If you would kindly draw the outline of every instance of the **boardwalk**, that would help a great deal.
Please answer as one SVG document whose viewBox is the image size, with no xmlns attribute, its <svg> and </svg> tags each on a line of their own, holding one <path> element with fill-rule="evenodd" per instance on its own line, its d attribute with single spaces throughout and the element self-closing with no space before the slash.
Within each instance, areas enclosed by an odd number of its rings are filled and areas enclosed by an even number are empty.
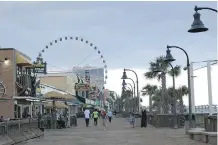
<svg viewBox="0 0 218 145">
<path fill-rule="evenodd" d="M 37 139 L 31 140 L 21 144 L 30 145 L 207 145 L 202 143 L 196 143 L 195 141 L 189 140 L 187 136 L 183 134 L 183 129 L 174 130 L 165 128 L 163 129 L 157 129 L 150 126 L 146 128 L 131 128 L 128 124 L 124 119 L 118 118 L 119 119 L 114 119 L 110 125 L 108 130 L 104 131 L 101 125 L 95 127 L 91 121 L 92 126 L 88 128 L 84 127 L 84 120 L 80 119 L 79 122 L 79 126 L 76 128 L 72 128 L 60 130 L 46 131 L 44 137 Z"/>
</svg>

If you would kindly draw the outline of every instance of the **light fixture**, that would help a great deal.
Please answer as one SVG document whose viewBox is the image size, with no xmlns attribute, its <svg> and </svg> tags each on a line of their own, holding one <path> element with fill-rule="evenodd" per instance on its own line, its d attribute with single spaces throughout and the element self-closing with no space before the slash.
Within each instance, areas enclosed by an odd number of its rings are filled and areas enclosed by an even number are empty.
<svg viewBox="0 0 218 145">
<path fill-rule="evenodd" d="M 123 75 L 121 79 L 127 79 L 128 78 L 124 69 Z"/>
<path fill-rule="evenodd" d="M 175 60 L 172 55 L 171 52 L 171 51 L 168 47 L 166 51 L 166 56 L 164 60 L 165 61 L 170 62 L 175 61 Z"/>
<path fill-rule="evenodd" d="M 199 13 L 196 11 L 194 15 L 193 14 L 194 20 L 191 26 L 191 29 L 188 30 L 189 33 L 195 33 L 208 31 L 208 28 L 205 27 L 203 23 L 200 19 L 200 13 Z"/>
</svg>

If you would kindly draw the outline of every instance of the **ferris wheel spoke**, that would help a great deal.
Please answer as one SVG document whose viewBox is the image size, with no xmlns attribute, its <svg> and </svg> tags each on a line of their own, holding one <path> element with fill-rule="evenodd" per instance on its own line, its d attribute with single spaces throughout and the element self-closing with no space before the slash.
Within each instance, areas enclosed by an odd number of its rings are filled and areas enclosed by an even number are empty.
<svg viewBox="0 0 218 145">
<path fill-rule="evenodd" d="M 94 52 L 92 52 L 88 54 L 81 62 L 76 65 L 78 68 L 78 66 L 83 64 L 92 54 Z"/>
</svg>

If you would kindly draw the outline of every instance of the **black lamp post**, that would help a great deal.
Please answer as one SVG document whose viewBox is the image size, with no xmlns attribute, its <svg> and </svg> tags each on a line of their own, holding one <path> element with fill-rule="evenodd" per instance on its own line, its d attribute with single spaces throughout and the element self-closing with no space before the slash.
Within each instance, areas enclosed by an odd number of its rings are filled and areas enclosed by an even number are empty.
<svg viewBox="0 0 218 145">
<path fill-rule="evenodd" d="M 188 78 L 188 88 L 189 104 L 189 127 L 192 128 L 192 104 L 191 100 L 192 102 L 191 97 L 191 84 L 190 75 L 191 77 L 190 72 L 190 66 L 189 57 L 187 53 L 183 48 L 176 46 L 171 46 L 167 45 L 166 57 L 165 61 L 171 62 L 176 60 L 173 58 L 169 49 L 172 48 L 180 49 L 181 50 L 185 53 L 187 60 L 187 65 L 186 63 L 187 70 L 188 76 L 187 74 Z"/>
<path fill-rule="evenodd" d="M 135 97 L 136 96 L 135 91 L 135 83 L 133 79 L 131 78 L 126 78 L 132 81 L 133 83 L 133 95 L 134 93 L 133 97 Z"/>
<path fill-rule="evenodd" d="M 206 9 L 209 10 L 216 12 L 217 12 L 217 10 L 212 8 L 206 7 L 199 7 L 195 6 L 194 11 L 195 9 L 195 14 L 193 15 L 194 19 L 194 21 L 191 26 L 191 29 L 188 30 L 188 32 L 193 33 L 203 32 L 208 31 L 208 28 L 205 27 L 203 23 L 200 19 L 200 13 L 197 12 L 200 10 Z"/>
<path fill-rule="evenodd" d="M 132 97 L 134 97 L 134 93 L 133 95 L 134 91 L 133 93 L 133 87 L 130 83 L 126 83 L 131 87 L 127 87 L 131 90 L 132 94 Z"/>
<path fill-rule="evenodd" d="M 134 71 L 130 69 L 125 69 L 124 67 L 123 75 L 121 79 L 125 79 L 123 80 L 128 79 L 127 74 L 126 76 L 126 71 L 130 71 L 134 73 L 136 77 L 136 84 L 137 90 L 138 104 L 138 111 L 139 113 L 141 108 L 140 107 L 140 102 L 141 102 L 139 94 L 138 80 L 138 78 L 137 73 Z"/>
</svg>

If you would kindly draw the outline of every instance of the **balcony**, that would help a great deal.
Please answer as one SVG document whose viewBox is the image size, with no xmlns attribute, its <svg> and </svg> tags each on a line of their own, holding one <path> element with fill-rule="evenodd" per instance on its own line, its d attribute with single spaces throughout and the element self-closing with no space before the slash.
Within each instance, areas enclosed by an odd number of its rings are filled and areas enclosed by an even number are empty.
<svg viewBox="0 0 218 145">
<path fill-rule="evenodd" d="M 35 87 L 36 81 L 35 77 L 32 76 L 27 74 L 17 74 L 16 82 L 17 90 L 17 95 L 20 96 L 35 96 Z"/>
<path fill-rule="evenodd" d="M 32 81 L 31 77 L 32 79 L 31 75 L 23 74 L 19 75 L 18 73 L 16 80 L 17 83 L 20 83 L 18 84 L 22 86 L 19 87 L 24 88 L 24 87 L 31 88 L 32 86 Z"/>
</svg>

